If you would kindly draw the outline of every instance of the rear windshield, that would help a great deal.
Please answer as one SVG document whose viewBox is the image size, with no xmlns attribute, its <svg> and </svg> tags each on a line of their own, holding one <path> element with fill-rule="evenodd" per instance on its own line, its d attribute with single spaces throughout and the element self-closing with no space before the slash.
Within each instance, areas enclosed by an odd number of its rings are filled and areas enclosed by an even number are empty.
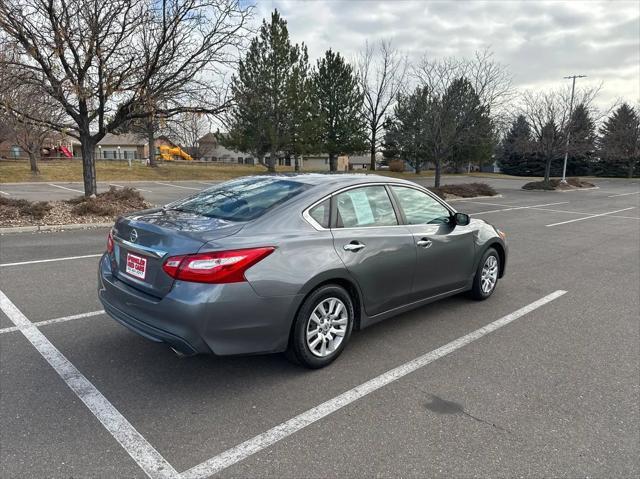
<svg viewBox="0 0 640 479">
<path fill-rule="evenodd" d="M 259 217 L 272 207 L 285 202 L 311 186 L 303 183 L 275 177 L 255 177 L 231 181 L 203 191 L 193 196 L 168 205 L 167 209 L 189 212 L 204 216 L 239 222 L 252 220 Z"/>
</svg>

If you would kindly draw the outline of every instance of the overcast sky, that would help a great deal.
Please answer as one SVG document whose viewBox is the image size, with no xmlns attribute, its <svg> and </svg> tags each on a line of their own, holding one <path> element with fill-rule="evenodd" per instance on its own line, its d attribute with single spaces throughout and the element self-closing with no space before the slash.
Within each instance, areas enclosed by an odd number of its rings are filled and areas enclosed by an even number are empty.
<svg viewBox="0 0 640 479">
<path fill-rule="evenodd" d="M 490 47 L 499 61 L 509 66 L 517 86 L 524 88 L 552 88 L 564 85 L 563 75 L 584 74 L 589 78 L 578 81 L 584 86 L 604 82 L 599 103 L 603 106 L 620 97 L 634 103 L 640 101 L 640 1 L 612 1 L 450 1 L 446 2 L 390 0 L 383 1 L 347 0 L 304 1 L 300 0 L 257 0 L 257 18 L 268 17 L 276 7 L 288 22 L 290 34 L 294 42 L 306 42 L 313 60 L 329 48 L 339 51 L 351 59 L 367 40 L 390 39 L 414 61 L 425 55 L 432 57 L 472 55 L 475 50 Z"/>
</svg>

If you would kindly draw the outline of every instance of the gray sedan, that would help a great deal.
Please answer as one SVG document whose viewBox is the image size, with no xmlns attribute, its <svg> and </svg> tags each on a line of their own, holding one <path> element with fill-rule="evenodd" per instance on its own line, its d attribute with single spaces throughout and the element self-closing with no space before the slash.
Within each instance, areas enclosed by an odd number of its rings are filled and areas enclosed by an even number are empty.
<svg viewBox="0 0 640 479">
<path fill-rule="evenodd" d="M 100 299 L 107 313 L 126 327 L 153 341 L 164 342 L 181 355 L 203 353 L 227 355 L 286 352 L 289 358 L 310 368 L 325 367 L 343 351 L 353 331 L 400 313 L 464 291 L 479 300 L 490 297 L 504 273 L 507 255 L 504 233 L 485 222 L 455 211 L 452 207 L 422 187 L 408 181 L 372 175 L 332 175 L 306 174 L 287 176 L 256 176 L 226 182 L 164 207 L 139 212 L 118 218 L 108 237 L 106 254 L 101 258 L 98 277 Z"/>
</svg>

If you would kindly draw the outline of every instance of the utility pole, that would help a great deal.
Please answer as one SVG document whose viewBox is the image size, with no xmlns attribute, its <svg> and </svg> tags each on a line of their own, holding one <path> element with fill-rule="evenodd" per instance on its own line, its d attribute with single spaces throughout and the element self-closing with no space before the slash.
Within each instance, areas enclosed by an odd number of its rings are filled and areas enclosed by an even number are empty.
<svg viewBox="0 0 640 479">
<path fill-rule="evenodd" d="M 568 157 L 570 138 L 571 117 L 572 115 L 573 105 L 575 89 L 575 83 L 577 78 L 585 78 L 587 75 L 575 75 L 571 76 L 564 77 L 564 79 L 572 79 L 572 85 L 569 114 L 567 124 L 566 140 L 564 160 L 563 167 L 563 171 L 561 183 L 566 184 L 566 170 Z"/>
</svg>

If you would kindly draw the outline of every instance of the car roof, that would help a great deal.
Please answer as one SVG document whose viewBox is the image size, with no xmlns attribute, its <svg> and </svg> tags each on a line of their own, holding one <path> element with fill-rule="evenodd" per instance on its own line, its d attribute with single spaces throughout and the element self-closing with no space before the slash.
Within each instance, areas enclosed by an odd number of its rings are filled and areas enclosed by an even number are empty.
<svg viewBox="0 0 640 479">
<path fill-rule="evenodd" d="M 383 182 L 388 183 L 393 183 L 415 185 L 415 183 L 403 179 L 380 175 L 366 173 L 362 174 L 346 173 L 287 173 L 276 175 L 278 176 L 311 185 L 326 186 L 345 186 L 358 184 L 375 183 Z"/>
</svg>

